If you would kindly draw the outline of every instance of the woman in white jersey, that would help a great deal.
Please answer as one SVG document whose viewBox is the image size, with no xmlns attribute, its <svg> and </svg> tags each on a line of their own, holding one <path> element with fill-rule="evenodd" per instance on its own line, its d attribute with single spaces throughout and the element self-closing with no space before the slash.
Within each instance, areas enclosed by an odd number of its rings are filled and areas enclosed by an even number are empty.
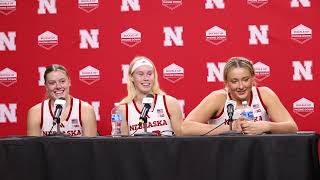
<svg viewBox="0 0 320 180">
<path fill-rule="evenodd" d="M 53 119 L 55 108 L 54 102 L 58 99 L 65 99 L 65 105 L 60 117 L 60 129 L 61 133 L 72 136 L 95 136 L 97 132 L 95 113 L 94 112 L 92 106 L 85 102 L 73 97 L 69 94 L 69 90 L 71 85 L 71 82 L 66 68 L 61 65 L 54 64 L 47 67 L 44 75 L 46 94 L 47 99 L 40 103 L 30 108 L 28 112 L 27 121 L 27 135 L 32 136 L 43 136 L 54 135 L 57 131 L 57 125 Z"/>
<path fill-rule="evenodd" d="M 229 125 L 223 123 L 227 121 L 228 117 L 225 105 L 226 101 L 231 100 L 236 101 L 236 109 L 242 109 L 242 101 L 247 101 L 249 106 L 251 106 L 254 110 L 254 121 L 250 121 L 241 116 L 232 123 L 233 129 L 244 134 L 255 135 L 269 132 L 272 133 L 295 133 L 298 129 L 296 124 L 289 113 L 280 101 L 277 95 L 268 87 L 256 87 L 254 82 L 255 74 L 253 66 L 251 62 L 245 58 L 241 57 L 232 57 L 226 64 L 224 68 L 224 77 L 225 89 L 218 90 L 214 91 L 202 100 L 198 106 L 194 108 L 186 118 L 182 125 L 182 131 L 183 135 L 200 135 L 209 134 L 214 135 L 223 133 L 229 131 Z M 223 125 L 215 129 L 221 122 Z"/>
<path fill-rule="evenodd" d="M 182 113 L 178 101 L 174 97 L 167 95 L 160 89 L 158 81 L 158 75 L 155 67 L 152 61 L 146 57 L 140 56 L 136 56 L 132 61 L 129 66 L 128 75 L 128 80 L 127 87 L 128 95 L 119 103 L 121 104 L 120 109 L 124 117 L 124 120 L 122 124 L 122 131 L 124 135 L 130 135 L 142 133 L 144 129 L 139 123 L 139 119 L 143 106 L 142 101 L 144 97 L 149 94 L 154 95 L 154 99 L 151 107 L 149 112 L 147 116 L 147 131 L 152 133 L 159 134 L 159 135 L 164 134 L 169 135 L 166 133 L 174 132 L 175 135 L 180 135 L 181 133 Z"/>
</svg>

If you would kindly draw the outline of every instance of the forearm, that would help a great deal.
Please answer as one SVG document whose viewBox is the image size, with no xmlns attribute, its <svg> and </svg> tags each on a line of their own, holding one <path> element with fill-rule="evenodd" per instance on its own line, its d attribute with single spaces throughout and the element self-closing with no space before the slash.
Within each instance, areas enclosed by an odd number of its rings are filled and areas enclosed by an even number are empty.
<svg viewBox="0 0 320 180">
<path fill-rule="evenodd" d="M 27 131 L 27 136 L 41 136 L 41 130 L 40 125 L 33 123 L 31 123 L 31 120 L 28 120 Z"/>
<path fill-rule="evenodd" d="M 88 121 L 84 121 L 83 124 L 83 136 L 90 137 L 98 136 L 97 135 L 97 127 L 94 119 L 93 121 L 92 119 L 91 123 L 88 119 Z"/>
<path fill-rule="evenodd" d="M 269 131 L 272 133 L 295 133 L 299 130 L 298 129 L 295 123 L 293 122 L 288 121 L 286 122 L 268 122 L 269 126 Z"/>
<path fill-rule="evenodd" d="M 216 127 L 219 125 L 206 124 L 193 121 L 185 121 L 182 123 L 182 127 L 181 129 L 182 135 L 205 135 L 203 134 L 210 135 L 217 135 L 230 130 L 229 127 L 229 125 L 224 125 L 224 124 L 219 127 Z M 207 132 L 212 131 L 209 133 Z M 215 128 L 217 129 L 214 129 Z M 207 133 L 209 134 L 206 134 Z"/>
<path fill-rule="evenodd" d="M 41 136 L 41 132 L 40 128 L 38 129 L 32 129 L 28 128 L 27 131 L 27 136 Z"/>
<path fill-rule="evenodd" d="M 84 129 L 83 132 L 83 136 L 89 137 L 93 137 L 97 136 L 97 129 L 95 128 L 91 128 L 89 129 Z"/>
</svg>

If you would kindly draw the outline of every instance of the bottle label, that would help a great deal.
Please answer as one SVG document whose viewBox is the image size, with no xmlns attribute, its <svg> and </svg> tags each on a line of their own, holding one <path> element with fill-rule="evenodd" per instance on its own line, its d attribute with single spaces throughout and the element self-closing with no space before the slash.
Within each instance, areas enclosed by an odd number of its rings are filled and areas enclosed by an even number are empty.
<svg viewBox="0 0 320 180">
<path fill-rule="evenodd" d="M 122 119 L 120 114 L 112 114 L 112 121 L 121 121 Z"/>
<path fill-rule="evenodd" d="M 251 111 L 245 111 L 240 114 L 249 120 L 253 120 L 254 118 L 253 112 Z"/>
</svg>

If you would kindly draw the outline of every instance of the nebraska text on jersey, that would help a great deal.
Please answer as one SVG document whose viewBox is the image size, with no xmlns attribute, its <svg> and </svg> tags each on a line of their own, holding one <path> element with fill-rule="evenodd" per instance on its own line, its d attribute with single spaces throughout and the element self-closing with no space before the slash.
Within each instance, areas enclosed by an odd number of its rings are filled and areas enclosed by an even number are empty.
<svg viewBox="0 0 320 180">
<path fill-rule="evenodd" d="M 148 122 L 147 125 L 148 125 L 147 128 L 157 127 L 162 126 L 168 125 L 169 124 L 165 121 L 167 120 L 156 120 L 158 121 Z M 141 126 L 143 125 L 135 124 L 130 126 L 130 131 L 134 131 L 135 130 L 144 128 Z"/>
</svg>

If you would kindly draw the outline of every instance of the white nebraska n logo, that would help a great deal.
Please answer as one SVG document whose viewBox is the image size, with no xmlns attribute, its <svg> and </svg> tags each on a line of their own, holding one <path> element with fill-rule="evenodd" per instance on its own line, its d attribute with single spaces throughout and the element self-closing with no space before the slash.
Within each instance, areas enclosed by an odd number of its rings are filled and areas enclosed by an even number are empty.
<svg viewBox="0 0 320 180">
<path fill-rule="evenodd" d="M 171 27 L 164 27 L 163 31 L 165 34 L 164 46 L 172 46 L 172 41 L 174 42 L 176 46 L 183 46 L 183 42 L 182 37 L 183 27 L 181 26 L 177 26 L 179 27 L 174 27 L 174 29 L 173 31 Z"/>
<path fill-rule="evenodd" d="M 9 104 L 9 108 L 4 104 L 0 104 L 0 123 L 6 123 L 7 121 L 8 120 L 8 122 L 15 123 L 17 122 L 16 114 L 17 104 Z M 6 117 L 8 118 L 7 120 Z"/>
<path fill-rule="evenodd" d="M 249 42 L 250 45 L 257 45 L 259 40 L 261 44 L 269 44 L 268 33 L 267 35 L 268 29 L 268 25 L 260 25 L 260 26 L 259 30 L 256 25 L 249 25 L 248 29 L 250 33 L 250 37 Z"/>
<path fill-rule="evenodd" d="M 140 11 L 140 9 L 139 0 L 122 0 L 121 10 L 122 12 L 125 11 L 129 11 L 129 5 L 133 11 Z"/>
<path fill-rule="evenodd" d="M 128 80 L 128 76 L 129 66 L 128 64 L 122 64 L 122 74 L 123 72 L 122 84 L 127 84 Z"/>
<path fill-rule="evenodd" d="M 38 85 L 40 86 L 44 86 L 45 84 L 44 74 L 46 69 L 46 67 L 38 67 L 39 76 Z"/>
<path fill-rule="evenodd" d="M 299 7 L 300 5 L 298 4 L 300 4 L 304 7 L 311 7 L 311 2 L 308 0 L 291 0 L 291 4 L 290 2 L 291 7 Z"/>
<path fill-rule="evenodd" d="M 39 2 L 38 14 L 46 14 L 46 10 L 51 14 L 57 14 L 56 1 L 57 0 L 50 0 L 50 3 L 49 0 L 38 0 Z"/>
<path fill-rule="evenodd" d="M 80 49 L 88 49 L 88 44 L 90 44 L 91 48 L 99 48 L 99 44 L 98 39 L 99 30 L 97 29 L 91 29 L 90 31 L 90 35 L 89 32 L 87 30 L 81 29 L 83 30 L 80 30 L 81 41 L 80 45 Z"/>
<path fill-rule="evenodd" d="M 225 7 L 224 0 L 206 0 L 205 7 L 205 9 L 214 9 L 214 5 L 219 9 L 224 9 Z"/>
<path fill-rule="evenodd" d="M 218 81 L 222 82 L 223 80 L 223 70 L 225 66 L 226 63 L 222 62 L 220 63 L 218 63 L 218 67 L 213 63 L 207 63 L 208 74 L 207 78 L 207 82 L 216 82 L 216 78 L 214 77 L 217 77 Z"/>
<path fill-rule="evenodd" d="M 16 46 L 15 42 L 16 32 L 8 32 L 8 36 L 5 36 L 7 35 L 3 32 L 0 32 L 0 51 L 5 51 L 6 48 L 6 46 L 9 51 L 16 51 Z"/>
<path fill-rule="evenodd" d="M 300 61 L 293 61 L 292 64 L 294 71 L 293 80 L 297 81 L 302 80 L 302 76 L 303 76 L 305 80 L 313 80 L 313 77 L 311 69 L 312 69 L 312 61 L 304 61 L 303 66 Z"/>
<path fill-rule="evenodd" d="M 91 104 L 93 108 L 95 113 L 96 119 L 98 122 L 100 119 L 100 115 L 99 111 L 100 107 L 100 101 L 92 101 Z"/>
</svg>

